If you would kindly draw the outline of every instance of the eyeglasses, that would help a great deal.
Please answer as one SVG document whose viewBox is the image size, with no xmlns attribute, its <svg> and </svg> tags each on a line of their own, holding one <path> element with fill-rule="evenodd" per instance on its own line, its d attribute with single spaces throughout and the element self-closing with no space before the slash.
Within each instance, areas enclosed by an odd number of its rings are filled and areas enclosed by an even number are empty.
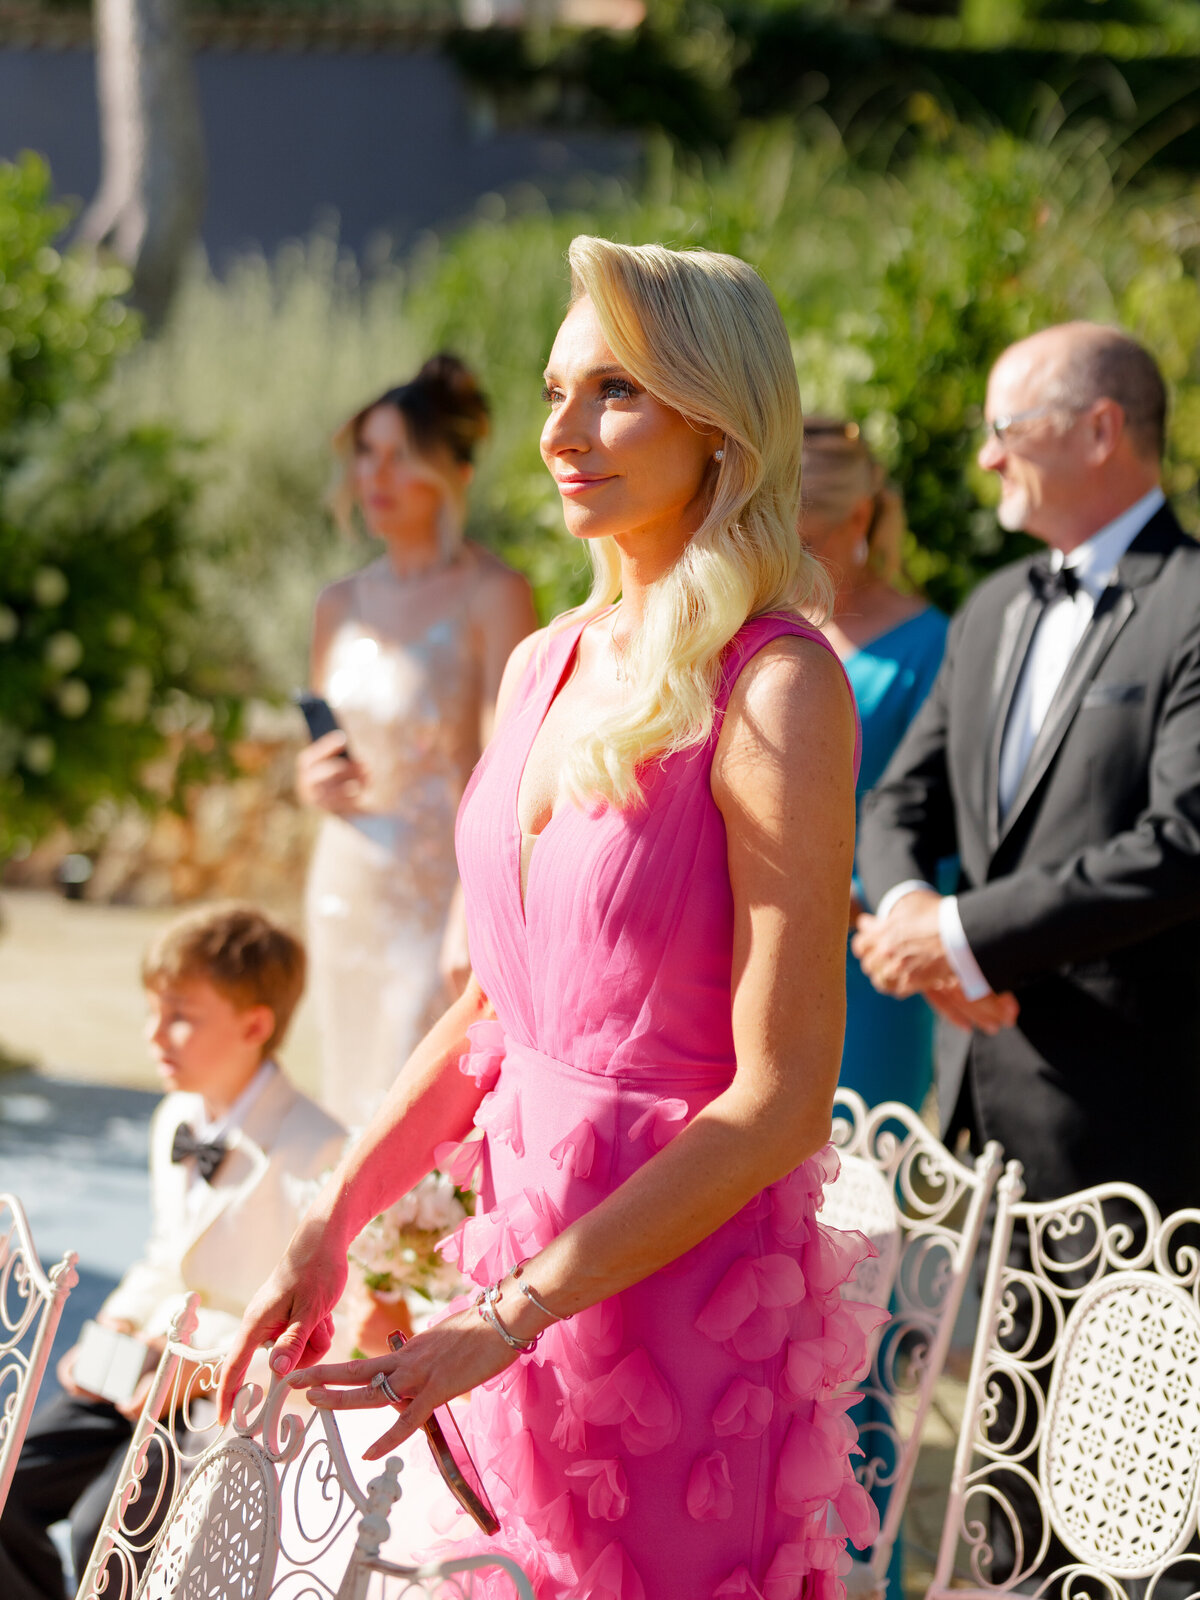
<svg viewBox="0 0 1200 1600">
<path fill-rule="evenodd" d="M 1017 425 L 1054 414 L 1077 415 L 1082 408 L 1062 405 L 1044 405 L 1015 413 L 1003 414 L 984 424 L 984 436 L 1003 444 L 1012 428 Z"/>
<path fill-rule="evenodd" d="M 486 1534 L 493 1535 L 500 1531 L 500 1523 L 485 1490 L 478 1470 L 466 1446 L 449 1405 L 436 1408 L 423 1426 L 440 1474 L 456 1500 Z M 406 1341 L 404 1334 L 397 1329 L 388 1335 L 387 1344 L 392 1352 L 400 1351 Z"/>
</svg>

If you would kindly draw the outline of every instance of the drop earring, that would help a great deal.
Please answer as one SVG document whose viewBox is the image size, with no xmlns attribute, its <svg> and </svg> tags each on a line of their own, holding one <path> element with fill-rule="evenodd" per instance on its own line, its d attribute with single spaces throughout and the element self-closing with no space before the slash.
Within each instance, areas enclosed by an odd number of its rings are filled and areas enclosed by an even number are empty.
<svg viewBox="0 0 1200 1600">
<path fill-rule="evenodd" d="M 853 553 L 853 560 L 855 565 L 861 567 L 867 563 L 871 551 L 867 539 L 863 538 L 856 543 Z"/>
</svg>

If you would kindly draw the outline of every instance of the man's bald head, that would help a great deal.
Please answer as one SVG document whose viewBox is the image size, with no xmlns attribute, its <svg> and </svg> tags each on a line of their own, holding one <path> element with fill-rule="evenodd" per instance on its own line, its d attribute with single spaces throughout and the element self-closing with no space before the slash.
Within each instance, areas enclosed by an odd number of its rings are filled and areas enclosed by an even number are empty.
<svg viewBox="0 0 1200 1600">
<path fill-rule="evenodd" d="M 1042 404 L 1082 412 L 1099 400 L 1110 399 L 1121 407 L 1130 444 L 1139 456 L 1159 462 L 1165 449 L 1167 391 L 1159 368 L 1150 353 L 1130 336 L 1117 329 L 1078 320 L 1045 329 L 1009 348 L 996 365 L 1013 363 L 1036 378 Z"/>
</svg>

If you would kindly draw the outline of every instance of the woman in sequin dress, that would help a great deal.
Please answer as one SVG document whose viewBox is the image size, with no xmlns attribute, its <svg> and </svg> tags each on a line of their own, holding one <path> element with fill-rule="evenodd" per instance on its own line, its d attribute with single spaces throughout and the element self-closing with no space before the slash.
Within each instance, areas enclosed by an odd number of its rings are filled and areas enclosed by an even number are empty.
<svg viewBox="0 0 1200 1600">
<path fill-rule="evenodd" d="M 365 406 L 335 436 L 346 472 L 333 506 L 345 524 L 357 509 L 368 531 L 386 545 L 377 561 L 324 589 L 316 603 L 310 685 L 329 701 L 343 730 L 306 747 L 298 760 L 297 785 L 301 798 L 325 811 L 306 890 L 310 975 L 322 1042 L 321 1101 L 348 1126 L 367 1123 L 416 1043 L 445 1005 L 448 970 L 460 962 L 444 944 L 457 877 L 453 846 L 453 821 L 463 790 L 488 734 L 504 662 L 535 621 L 527 582 L 461 533 L 475 447 L 487 430 L 487 407 L 469 371 L 451 356 L 434 356 L 414 379 Z"/>
</svg>

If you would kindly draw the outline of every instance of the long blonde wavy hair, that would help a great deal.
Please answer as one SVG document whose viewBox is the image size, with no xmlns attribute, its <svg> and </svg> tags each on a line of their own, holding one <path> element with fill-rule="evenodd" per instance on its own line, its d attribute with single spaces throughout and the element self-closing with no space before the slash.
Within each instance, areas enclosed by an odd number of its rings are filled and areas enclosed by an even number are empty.
<svg viewBox="0 0 1200 1600">
<path fill-rule="evenodd" d="M 624 809 L 641 801 L 638 768 L 650 760 L 706 743 L 711 734 L 724 650 L 749 617 L 781 610 L 820 616 L 829 608 L 829 580 L 797 536 L 801 476 L 802 410 L 789 339 L 777 304 L 760 276 L 741 259 L 704 250 L 674 251 L 658 245 L 628 246 L 579 235 L 569 247 L 573 302 L 588 298 L 615 358 L 648 393 L 701 429 L 723 433 L 723 460 L 711 465 L 707 512 L 676 564 L 647 593 L 642 625 L 629 642 L 625 659 L 627 690 L 623 705 L 582 736 L 566 761 L 566 785 L 577 801 L 604 800 Z M 586 601 L 561 622 L 596 616 L 618 598 L 622 581 L 617 542 L 606 536 L 589 542 L 594 584 Z"/>
</svg>

